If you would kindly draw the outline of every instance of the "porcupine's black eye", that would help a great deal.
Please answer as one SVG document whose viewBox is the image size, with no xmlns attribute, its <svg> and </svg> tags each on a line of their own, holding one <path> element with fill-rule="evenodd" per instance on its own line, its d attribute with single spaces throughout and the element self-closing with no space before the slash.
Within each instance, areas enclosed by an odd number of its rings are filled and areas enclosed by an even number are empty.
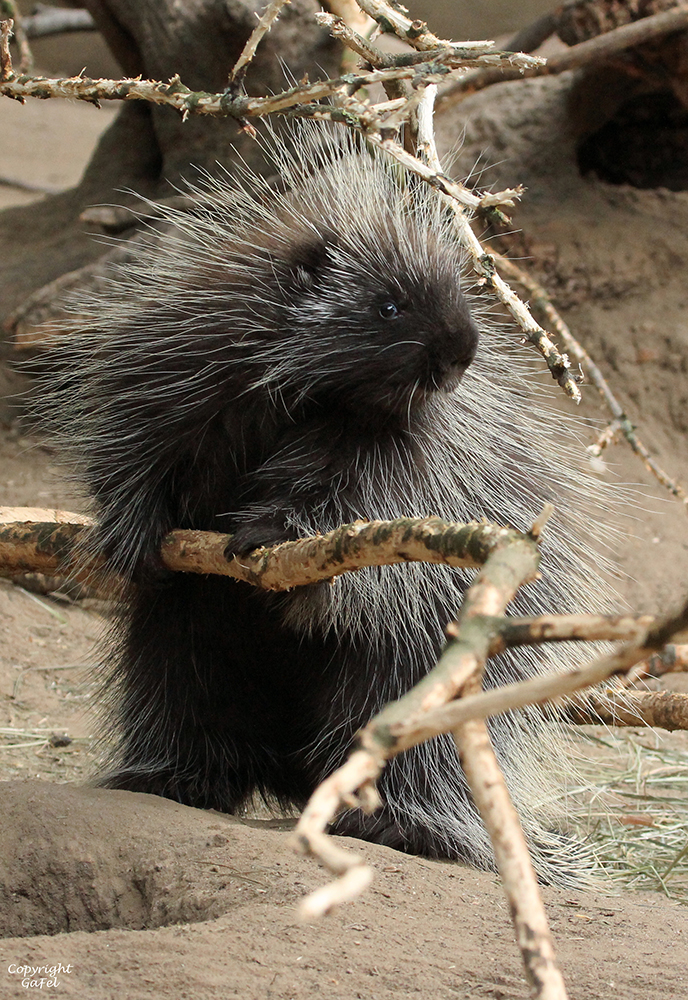
<svg viewBox="0 0 688 1000">
<path fill-rule="evenodd" d="M 382 304 L 379 308 L 379 313 L 380 317 L 386 320 L 394 319 L 399 316 L 400 310 L 396 303 L 389 301 Z"/>
</svg>

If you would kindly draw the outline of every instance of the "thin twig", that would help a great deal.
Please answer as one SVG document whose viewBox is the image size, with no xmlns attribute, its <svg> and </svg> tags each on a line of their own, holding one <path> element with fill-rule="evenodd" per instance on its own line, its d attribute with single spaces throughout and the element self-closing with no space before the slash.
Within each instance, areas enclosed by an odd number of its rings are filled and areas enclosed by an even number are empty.
<svg viewBox="0 0 688 1000">
<path fill-rule="evenodd" d="M 12 19 L 0 20 L 0 83 L 9 80 L 13 75 L 13 69 L 9 43 L 13 32 L 14 22 Z"/>
<path fill-rule="evenodd" d="M 496 63 L 523 69 L 545 64 L 544 58 L 518 52 L 495 50 L 493 42 L 442 42 L 432 48 L 423 48 L 412 52 L 392 53 L 386 52 L 374 46 L 366 39 L 353 30 L 341 19 L 330 13 L 319 12 L 314 15 L 317 22 L 330 30 L 332 35 L 340 40 L 373 66 L 377 68 L 388 68 L 419 65 L 442 60 L 452 63 L 458 58 L 464 61 L 466 66 L 471 66 L 478 58 L 483 65 Z"/>
<path fill-rule="evenodd" d="M 19 49 L 20 55 L 20 73 L 29 73 L 33 70 L 34 64 L 34 58 L 29 43 L 28 38 L 23 26 L 23 19 L 14 0 L 0 0 L 0 19 L 7 18 L 13 20 L 13 29 L 16 43 Z"/>
<path fill-rule="evenodd" d="M 444 110 L 478 91 L 496 83 L 518 79 L 524 76 L 530 77 L 557 74 L 607 59 L 611 56 L 655 38 L 685 29 L 688 25 L 688 3 L 619 27 L 573 46 L 566 50 L 549 56 L 546 63 L 522 73 L 508 68 L 484 71 L 467 75 L 447 87 L 438 98 L 438 105 Z"/>
<path fill-rule="evenodd" d="M 384 65 L 387 54 L 372 44 L 368 39 L 357 32 L 341 17 L 332 13 L 321 11 L 315 13 L 314 17 L 318 24 L 328 29 L 333 37 L 339 40 L 373 67 L 380 68 Z"/>
<path fill-rule="evenodd" d="M 243 78 L 247 68 L 254 56 L 261 40 L 270 29 L 279 16 L 283 7 L 292 0 L 271 0 L 260 18 L 256 27 L 247 41 L 235 65 L 229 75 L 228 85 L 237 85 Z"/>
<path fill-rule="evenodd" d="M 645 445 L 637 436 L 635 428 L 611 390 L 601 371 L 588 353 L 573 335 L 570 329 L 552 303 L 545 289 L 512 261 L 496 252 L 492 255 L 498 267 L 517 280 L 528 292 L 534 308 L 542 313 L 575 359 L 584 366 L 586 376 L 597 389 L 607 405 L 615 421 L 607 428 L 597 442 L 588 449 L 592 455 L 599 455 L 617 431 L 622 433 L 635 453 L 639 455 L 648 470 L 675 496 L 688 508 L 688 492 L 671 478 L 656 462 Z"/>
<path fill-rule="evenodd" d="M 357 0 L 360 7 L 380 25 L 382 32 L 394 34 L 413 47 L 419 50 L 457 45 L 460 47 L 487 48 L 495 44 L 488 40 L 454 43 L 447 40 L 442 40 L 430 32 L 426 23 L 419 20 L 412 21 L 399 9 L 400 5 L 395 7 L 381 0 Z"/>
<path fill-rule="evenodd" d="M 591 458 L 600 458 L 606 448 L 613 444 L 617 439 L 622 426 L 620 421 L 615 419 L 602 430 L 593 444 L 587 446 L 586 449 Z"/>
</svg>

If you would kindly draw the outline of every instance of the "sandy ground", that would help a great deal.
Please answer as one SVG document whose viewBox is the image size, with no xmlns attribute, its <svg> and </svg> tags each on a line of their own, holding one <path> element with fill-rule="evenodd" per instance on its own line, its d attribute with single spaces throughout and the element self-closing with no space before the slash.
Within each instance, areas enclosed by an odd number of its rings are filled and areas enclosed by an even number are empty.
<svg viewBox="0 0 688 1000">
<path fill-rule="evenodd" d="M 295 906 L 304 893 L 324 881 L 316 864 L 295 856 L 288 839 L 289 823 L 239 819 L 201 812 L 148 796 L 89 789 L 82 784 L 93 768 L 90 665 L 97 636 L 107 624 L 107 607 L 34 595 L 4 581 L 0 583 L 0 745 L 0 896 L 0 998 L 27 995 L 18 967 L 63 965 L 54 994 L 88 1000 L 112 998 L 332 998 L 526 998 L 528 994 L 498 879 L 454 864 L 433 863 L 369 845 L 356 845 L 374 865 L 377 877 L 369 894 L 314 928 L 298 923 Z M 686 482 L 688 451 L 688 325 L 685 321 L 688 202 L 686 194 L 618 188 L 578 177 L 566 139 L 551 138 L 561 90 L 529 85 L 529 98 L 505 96 L 499 102 L 499 126 L 481 95 L 471 103 L 462 161 L 468 163 L 487 147 L 495 187 L 523 180 L 533 193 L 517 216 L 522 245 L 565 308 L 566 317 L 605 370 L 644 439 L 670 474 Z M 659 894 L 544 891 L 569 994 L 577 1000 L 677 1000 L 688 993 L 688 910 Z M 685 509 L 661 489 L 624 444 L 615 444 L 605 455 L 608 479 L 634 484 L 632 508 L 617 546 L 621 593 L 636 610 L 658 610 L 679 602 L 688 585 L 688 538 Z M 51 191 L 74 183 L 109 115 L 81 105 L 4 102 L 0 107 L 0 176 Z M 15 419 L 15 405 L 5 406 L 0 433 L 0 504 L 79 508 L 79 499 L 62 479 L 51 451 Z M 0 183 L 0 207 L 40 197 L 39 193 Z M 598 424 L 606 419 L 592 388 L 587 389 L 580 417 Z M 547 104 L 548 138 L 543 146 L 528 100 Z M 568 412 L 569 405 L 553 396 L 555 408 Z"/>
</svg>

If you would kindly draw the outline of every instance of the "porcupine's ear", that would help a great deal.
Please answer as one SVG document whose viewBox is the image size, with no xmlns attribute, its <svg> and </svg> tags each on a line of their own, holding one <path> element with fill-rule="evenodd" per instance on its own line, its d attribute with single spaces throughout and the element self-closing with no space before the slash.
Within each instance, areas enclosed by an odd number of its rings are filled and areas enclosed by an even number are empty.
<svg viewBox="0 0 688 1000">
<path fill-rule="evenodd" d="M 289 272 L 293 291 L 310 291 L 317 287 L 323 279 L 326 269 L 331 263 L 331 251 L 337 241 L 334 233 L 326 232 L 308 238 L 292 247 L 288 262 Z"/>
</svg>

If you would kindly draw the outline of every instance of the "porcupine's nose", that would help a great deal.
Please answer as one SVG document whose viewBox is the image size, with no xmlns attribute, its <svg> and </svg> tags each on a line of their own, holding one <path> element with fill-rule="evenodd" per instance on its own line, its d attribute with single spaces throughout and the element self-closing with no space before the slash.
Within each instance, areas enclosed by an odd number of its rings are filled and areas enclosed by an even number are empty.
<svg viewBox="0 0 688 1000">
<path fill-rule="evenodd" d="M 439 334 L 436 341 L 436 352 L 433 381 L 438 388 L 448 392 L 452 391 L 458 384 L 475 357 L 479 339 L 479 331 L 467 308 L 462 311 L 458 321 L 446 326 Z"/>
</svg>

